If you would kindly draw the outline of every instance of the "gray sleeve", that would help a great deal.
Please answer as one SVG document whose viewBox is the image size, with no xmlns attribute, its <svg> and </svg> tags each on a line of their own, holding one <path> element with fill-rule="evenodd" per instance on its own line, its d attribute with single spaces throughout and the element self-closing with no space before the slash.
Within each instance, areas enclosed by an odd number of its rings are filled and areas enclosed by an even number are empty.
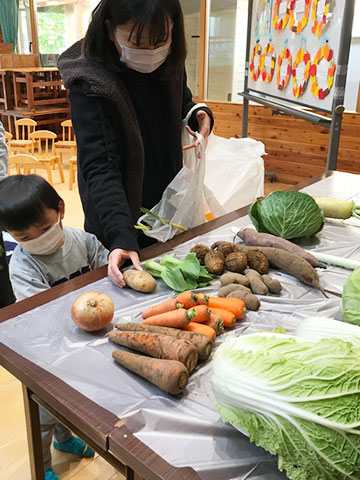
<svg viewBox="0 0 360 480">
<path fill-rule="evenodd" d="M 10 278 L 14 293 L 17 301 L 19 301 L 37 294 L 49 289 L 50 285 L 41 272 L 34 268 L 29 264 L 17 261 L 12 258 L 9 267 Z"/>
<path fill-rule="evenodd" d="M 93 270 L 104 265 L 108 265 L 108 258 L 109 252 L 102 244 L 95 235 L 87 233 L 86 236 L 86 240 L 88 257 L 88 261 L 91 266 Z"/>
<path fill-rule="evenodd" d="M 0 120 L 0 180 L 5 177 L 7 176 L 8 168 L 8 152 L 6 144 L 5 133 L 5 132 L 4 128 Z"/>
</svg>

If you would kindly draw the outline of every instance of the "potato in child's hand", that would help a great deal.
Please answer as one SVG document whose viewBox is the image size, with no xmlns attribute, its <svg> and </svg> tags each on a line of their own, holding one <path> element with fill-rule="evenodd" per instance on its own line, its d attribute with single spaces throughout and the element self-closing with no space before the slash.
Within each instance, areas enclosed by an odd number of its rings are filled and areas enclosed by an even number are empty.
<svg viewBox="0 0 360 480">
<path fill-rule="evenodd" d="M 155 279 L 147 272 L 142 270 L 128 269 L 123 274 L 124 279 L 127 286 L 136 291 L 144 293 L 150 293 L 155 291 L 157 284 Z"/>
</svg>

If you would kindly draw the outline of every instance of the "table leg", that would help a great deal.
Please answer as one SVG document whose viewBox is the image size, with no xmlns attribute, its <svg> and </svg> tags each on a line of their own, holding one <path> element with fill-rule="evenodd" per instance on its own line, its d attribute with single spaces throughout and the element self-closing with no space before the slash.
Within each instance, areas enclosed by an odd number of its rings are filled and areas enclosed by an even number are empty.
<svg viewBox="0 0 360 480">
<path fill-rule="evenodd" d="M 31 473 L 31 480 L 40 480 L 45 478 L 44 469 L 42 446 L 39 412 L 39 406 L 31 397 L 31 391 L 23 384 L 23 393 L 25 412 L 29 452 Z"/>
</svg>

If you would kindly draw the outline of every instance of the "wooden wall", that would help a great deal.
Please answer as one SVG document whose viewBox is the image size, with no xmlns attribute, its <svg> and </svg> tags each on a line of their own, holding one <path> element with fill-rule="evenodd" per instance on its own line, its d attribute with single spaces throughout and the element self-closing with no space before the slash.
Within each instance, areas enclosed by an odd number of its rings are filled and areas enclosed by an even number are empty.
<svg viewBox="0 0 360 480">
<path fill-rule="evenodd" d="M 321 173 L 325 171 L 327 156 L 329 136 L 329 130 L 312 124 L 303 120 L 285 116 L 273 115 L 271 109 L 261 106 L 250 106 L 249 123 L 249 136 L 264 143 L 268 155 L 264 158 L 266 171 L 276 173 L 278 182 L 293 184 Z M 360 114 L 352 113 L 346 113 L 344 116 L 340 148 L 338 160 L 338 170 L 360 174 Z M 215 125 L 214 134 L 228 138 L 233 137 L 241 138 L 242 114 L 242 104 L 206 102 L 215 114 Z"/>
</svg>

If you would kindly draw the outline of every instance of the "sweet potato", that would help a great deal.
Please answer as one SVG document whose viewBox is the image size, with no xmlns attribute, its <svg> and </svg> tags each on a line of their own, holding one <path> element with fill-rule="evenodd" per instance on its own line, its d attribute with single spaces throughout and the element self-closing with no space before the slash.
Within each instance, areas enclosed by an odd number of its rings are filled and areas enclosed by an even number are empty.
<svg viewBox="0 0 360 480">
<path fill-rule="evenodd" d="M 206 268 L 210 274 L 219 275 L 223 274 L 225 263 L 225 259 L 223 254 L 219 251 L 210 250 L 206 255 L 205 258 L 205 264 Z"/>
<path fill-rule="evenodd" d="M 322 264 L 312 255 L 299 246 L 287 240 L 270 234 L 264 233 L 260 233 L 255 230 L 251 228 L 247 228 L 238 232 L 237 236 L 242 239 L 247 246 L 252 246 L 267 247 L 278 248 L 289 252 L 297 255 L 303 258 L 309 262 L 313 267 L 319 267 L 324 268 L 324 265 Z"/>
<path fill-rule="evenodd" d="M 268 275 L 262 275 L 262 279 L 265 284 L 268 288 L 271 293 L 279 294 L 282 290 L 282 286 L 280 282 L 276 279 L 273 278 Z"/>
<path fill-rule="evenodd" d="M 255 270 L 259 273 L 262 274 L 266 274 L 269 270 L 269 264 L 268 260 L 265 255 L 261 252 L 257 251 L 253 251 L 246 254 L 247 258 L 248 268 L 251 269 Z"/>
<path fill-rule="evenodd" d="M 236 251 L 227 255 L 225 259 L 225 263 L 226 269 L 230 271 L 230 272 L 241 273 L 246 269 L 248 263 L 246 254 Z"/>
<path fill-rule="evenodd" d="M 129 269 L 123 272 L 124 280 L 127 286 L 136 291 L 144 293 L 149 293 L 153 292 L 156 288 L 157 284 L 155 279 L 147 272 L 142 270 L 142 271 L 134 269 Z"/>
<path fill-rule="evenodd" d="M 317 273 L 307 260 L 300 256 L 279 248 L 263 247 L 258 247 L 240 246 L 237 247 L 246 254 L 248 252 L 255 249 L 265 254 L 269 261 L 270 265 L 278 268 L 293 276 L 302 282 L 313 287 L 323 291 L 322 287 L 320 285 L 320 281 Z"/>
<path fill-rule="evenodd" d="M 225 286 L 229 284 L 238 284 L 242 285 L 248 288 L 250 284 L 248 278 L 244 275 L 236 273 L 225 273 L 220 277 L 220 281 L 222 286 Z"/>
<path fill-rule="evenodd" d="M 243 300 L 245 304 L 247 309 L 251 311 L 257 311 L 260 307 L 260 300 L 254 294 L 246 292 L 242 290 L 235 290 L 228 294 L 227 298 L 237 298 Z"/>
<path fill-rule="evenodd" d="M 120 345 L 146 354 L 152 357 L 170 360 L 177 360 L 184 364 L 190 373 L 195 369 L 198 359 L 198 355 L 197 350 L 192 343 L 184 340 L 180 340 L 169 336 L 159 334 L 144 332 L 118 331 L 113 330 L 108 335 L 111 341 Z"/>
<path fill-rule="evenodd" d="M 245 292 L 251 293 L 251 290 L 248 288 L 238 284 L 230 284 L 220 288 L 218 292 L 218 297 L 222 297 L 224 298 L 228 296 L 232 291 L 241 290 Z"/>
<path fill-rule="evenodd" d="M 250 282 L 250 286 L 252 291 L 254 294 L 267 295 L 269 292 L 268 288 L 263 281 L 261 276 L 257 271 L 250 269 L 249 268 L 246 272 L 246 276 L 247 276 Z"/>
<path fill-rule="evenodd" d="M 199 333 L 185 331 L 173 328 L 147 325 L 136 323 L 127 323 L 123 324 L 121 323 L 115 325 L 118 330 L 125 331 L 135 331 L 144 332 L 155 333 L 163 335 L 167 335 L 178 339 L 190 341 L 196 348 L 198 352 L 199 360 L 207 360 L 211 354 L 213 346 L 212 343 L 207 336 Z"/>
<path fill-rule="evenodd" d="M 172 360 L 160 360 L 120 350 L 112 352 L 112 355 L 115 361 L 125 368 L 147 380 L 169 394 L 176 395 L 182 392 L 188 384 L 188 380 L 189 374 L 186 368 L 181 362 Z"/>
</svg>

